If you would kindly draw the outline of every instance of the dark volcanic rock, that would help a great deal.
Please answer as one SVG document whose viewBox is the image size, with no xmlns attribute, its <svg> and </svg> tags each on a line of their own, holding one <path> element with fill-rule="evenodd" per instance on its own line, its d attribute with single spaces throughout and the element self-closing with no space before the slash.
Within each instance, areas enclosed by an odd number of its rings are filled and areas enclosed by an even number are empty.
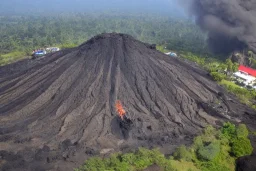
<svg viewBox="0 0 256 171">
<path fill-rule="evenodd" d="M 142 171 L 162 171 L 162 170 L 159 166 L 155 165 L 153 165 L 149 167 Z"/>
<path fill-rule="evenodd" d="M 87 149 L 97 149 L 102 155 L 114 150 L 134 148 L 141 146 L 151 147 L 158 146 L 171 150 L 182 143 L 187 143 L 193 138 L 184 137 L 192 137 L 208 124 L 214 124 L 226 120 L 237 120 L 250 121 L 250 125 L 254 126 L 254 112 L 228 94 L 215 83 L 208 79 L 206 72 L 176 58 L 172 58 L 155 50 L 155 46 L 140 42 L 128 35 L 111 33 L 97 36 L 76 48 L 65 50 L 34 60 L 25 60 L 9 65 L 0 68 L 0 144 L 2 149 L 12 153 L 19 152 L 21 158 L 31 163 L 35 160 L 24 156 L 25 154 L 30 156 L 34 153 L 27 152 L 26 148 L 31 148 L 32 152 L 47 146 L 47 150 L 37 152 L 37 162 L 46 163 L 52 166 L 54 170 L 71 170 L 84 162 L 87 153 L 91 155 L 95 153 Z M 121 101 L 127 113 L 127 121 L 123 122 L 118 118 L 115 109 L 116 99 Z"/>
<path fill-rule="evenodd" d="M 237 158 L 236 165 L 237 163 L 236 167 L 236 171 L 256 171 L 256 155 L 251 155 L 253 156 L 248 156 L 242 157 L 238 159 Z"/>
</svg>

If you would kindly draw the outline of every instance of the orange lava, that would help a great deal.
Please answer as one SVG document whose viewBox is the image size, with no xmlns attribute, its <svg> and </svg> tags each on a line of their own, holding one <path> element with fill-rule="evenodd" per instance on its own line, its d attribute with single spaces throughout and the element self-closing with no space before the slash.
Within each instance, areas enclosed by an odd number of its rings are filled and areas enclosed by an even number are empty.
<svg viewBox="0 0 256 171">
<path fill-rule="evenodd" d="M 124 117 L 124 116 L 126 112 L 123 108 L 123 107 L 120 100 L 117 100 L 115 105 L 116 109 L 116 110 L 118 114 L 123 121 Z"/>
</svg>

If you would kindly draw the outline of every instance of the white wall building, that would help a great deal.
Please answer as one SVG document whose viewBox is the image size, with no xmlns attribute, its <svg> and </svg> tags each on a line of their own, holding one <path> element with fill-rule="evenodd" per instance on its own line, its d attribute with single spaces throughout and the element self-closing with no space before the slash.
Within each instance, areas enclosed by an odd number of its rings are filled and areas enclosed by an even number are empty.
<svg viewBox="0 0 256 171">
<path fill-rule="evenodd" d="M 244 72 L 240 71 L 236 72 L 232 75 L 235 77 L 246 85 L 250 85 L 251 86 L 255 83 L 256 79 L 256 77 L 250 75 Z"/>
</svg>

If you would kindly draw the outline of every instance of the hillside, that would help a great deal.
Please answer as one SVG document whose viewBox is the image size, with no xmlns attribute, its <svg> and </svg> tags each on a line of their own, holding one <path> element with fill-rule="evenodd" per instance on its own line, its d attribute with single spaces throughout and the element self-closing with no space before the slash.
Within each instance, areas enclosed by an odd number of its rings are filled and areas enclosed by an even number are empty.
<svg viewBox="0 0 256 171">
<path fill-rule="evenodd" d="M 105 154 L 115 151 L 126 151 L 140 146 L 149 147 L 160 147 L 167 153 L 171 152 L 177 146 L 181 144 L 190 144 L 194 136 L 208 124 L 217 125 L 224 121 L 244 122 L 255 128 L 255 124 L 250 120 L 255 119 L 253 110 L 240 103 L 237 99 L 227 93 L 219 86 L 208 78 L 207 73 L 197 67 L 168 56 L 156 50 L 154 46 L 140 42 L 128 35 L 113 33 L 109 34 L 102 34 L 93 38 L 76 48 L 65 50 L 34 60 L 26 60 L 0 67 L 0 144 L 2 148 L 1 153 L 7 156 L 4 166 L 10 170 L 23 168 L 27 170 L 39 169 L 69 170 L 80 165 L 87 157 L 98 153 Z M 117 100 L 121 101 L 126 114 L 123 120 L 118 116 L 115 107 Z"/>
</svg>

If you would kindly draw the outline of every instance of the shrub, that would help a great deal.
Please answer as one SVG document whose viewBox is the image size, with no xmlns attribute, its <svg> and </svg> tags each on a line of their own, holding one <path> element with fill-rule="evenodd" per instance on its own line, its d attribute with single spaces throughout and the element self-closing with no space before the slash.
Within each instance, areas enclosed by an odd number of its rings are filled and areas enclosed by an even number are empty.
<svg viewBox="0 0 256 171">
<path fill-rule="evenodd" d="M 218 163 L 214 162 L 204 162 L 201 166 L 201 170 L 204 171 L 228 171 L 231 169 L 227 167 Z"/>
<path fill-rule="evenodd" d="M 151 157 L 153 160 L 153 162 L 159 166 L 164 167 L 167 165 L 168 161 L 162 153 L 157 149 L 153 149 L 152 151 L 151 149 Z"/>
<path fill-rule="evenodd" d="M 105 170 L 105 164 L 104 160 L 100 159 L 102 158 L 97 157 L 93 157 L 87 160 L 85 165 L 84 165 L 80 168 L 75 171 L 94 171 Z"/>
<path fill-rule="evenodd" d="M 107 168 L 105 169 L 110 168 L 116 171 L 129 171 L 131 170 L 131 166 L 130 164 L 126 162 L 123 162 L 119 159 L 121 158 L 119 154 L 115 154 L 111 155 L 111 157 L 107 159 L 105 159 L 105 161 Z"/>
<path fill-rule="evenodd" d="M 217 72 L 218 70 L 216 69 L 218 68 L 214 66 L 210 66 L 207 68 L 208 72 L 212 73 L 213 72 Z"/>
<path fill-rule="evenodd" d="M 192 154 L 187 150 L 186 146 L 183 145 L 178 148 L 176 150 L 173 156 L 174 156 L 174 159 L 179 160 L 191 161 L 192 157 Z"/>
<path fill-rule="evenodd" d="M 150 150 L 144 149 L 145 148 L 140 148 L 136 154 L 136 160 L 134 161 L 134 165 L 138 170 L 142 170 L 153 164 L 154 164 L 153 161 L 152 157 L 151 156 Z"/>
<path fill-rule="evenodd" d="M 64 43 L 62 44 L 61 44 L 60 48 L 62 49 L 73 48 L 79 45 L 72 43 Z"/>
<path fill-rule="evenodd" d="M 240 124 L 236 130 L 236 134 L 238 138 L 247 138 L 249 134 L 249 132 L 245 124 Z"/>
<path fill-rule="evenodd" d="M 219 82 L 220 81 L 226 78 L 227 77 L 223 74 L 218 72 L 211 72 L 210 74 L 214 80 Z"/>
<path fill-rule="evenodd" d="M 204 130 L 204 134 L 207 135 L 215 135 L 216 131 L 216 129 L 212 126 L 211 125 L 207 126 Z"/>
<path fill-rule="evenodd" d="M 212 142 L 214 143 L 210 143 L 209 145 L 201 147 L 202 148 L 199 148 L 197 153 L 198 155 L 198 159 L 202 161 L 211 161 L 216 157 L 217 157 L 220 152 L 220 143 L 218 142 Z"/>
<path fill-rule="evenodd" d="M 252 105 L 251 107 L 256 110 L 256 105 Z"/>
<path fill-rule="evenodd" d="M 121 157 L 121 160 L 124 162 L 131 164 L 133 164 L 133 163 L 136 159 L 136 157 L 134 153 L 125 153 L 127 154 L 123 154 Z"/>
<path fill-rule="evenodd" d="M 233 141 L 231 150 L 233 154 L 237 157 L 245 156 L 246 155 L 250 155 L 252 153 L 253 149 L 253 148 L 249 139 L 247 138 L 241 137 L 243 138 L 239 138 Z"/>
<path fill-rule="evenodd" d="M 203 144 L 202 136 L 198 136 L 194 138 L 193 146 L 195 150 L 197 150 L 204 145 Z"/>
<path fill-rule="evenodd" d="M 235 138 L 236 134 L 236 129 L 235 125 L 229 122 L 226 123 L 225 122 L 221 130 L 222 135 L 228 139 L 229 140 L 231 140 Z"/>
<path fill-rule="evenodd" d="M 215 138 L 217 137 L 215 137 L 217 133 L 218 133 L 214 127 L 210 125 L 211 126 L 207 126 L 204 130 L 204 134 L 200 137 L 202 137 L 202 141 L 205 142 L 211 142 L 217 139 Z"/>
</svg>

